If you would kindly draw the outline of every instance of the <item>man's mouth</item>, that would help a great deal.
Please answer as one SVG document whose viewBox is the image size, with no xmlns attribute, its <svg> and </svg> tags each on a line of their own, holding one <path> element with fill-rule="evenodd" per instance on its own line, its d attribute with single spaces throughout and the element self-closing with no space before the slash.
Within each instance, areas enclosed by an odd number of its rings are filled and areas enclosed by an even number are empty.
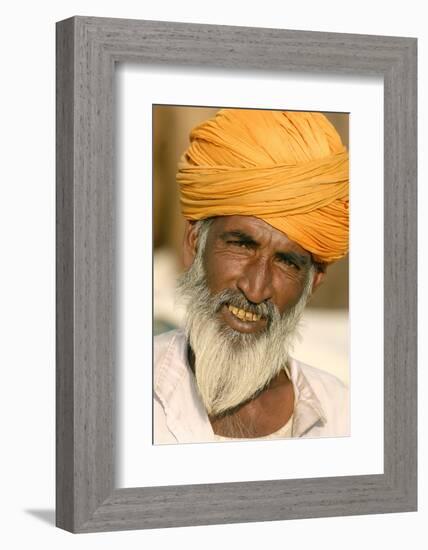
<svg viewBox="0 0 428 550">
<path fill-rule="evenodd" d="M 228 309 L 234 316 L 243 321 L 247 321 L 252 322 L 258 321 L 261 319 L 261 315 L 250 312 L 232 305 L 228 304 L 227 307 Z"/>
<path fill-rule="evenodd" d="M 267 326 L 268 320 L 265 316 L 227 303 L 224 303 L 221 309 L 220 313 L 227 324 L 233 329 L 239 332 L 246 333 L 256 333 L 265 330 Z"/>
</svg>

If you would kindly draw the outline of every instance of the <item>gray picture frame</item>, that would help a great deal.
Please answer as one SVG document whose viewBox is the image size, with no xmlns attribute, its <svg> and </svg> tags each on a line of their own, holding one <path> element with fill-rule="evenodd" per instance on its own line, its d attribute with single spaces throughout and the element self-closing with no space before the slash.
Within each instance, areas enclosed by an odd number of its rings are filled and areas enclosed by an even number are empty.
<svg viewBox="0 0 428 550">
<path fill-rule="evenodd" d="M 417 40 L 413 38 L 313 32 L 84 17 L 74 17 L 57 23 L 57 215 L 56 466 L 56 526 L 77 533 L 113 530 L 151 528 L 412 511 L 417 510 L 417 290 L 416 149 L 417 132 L 416 77 Z M 256 71 L 329 73 L 382 76 L 384 83 L 384 345 L 384 473 L 375 475 L 154 487 L 116 488 L 114 484 L 115 458 L 115 291 L 116 277 L 115 254 L 116 230 L 114 152 L 114 65 L 123 62 Z"/>
</svg>

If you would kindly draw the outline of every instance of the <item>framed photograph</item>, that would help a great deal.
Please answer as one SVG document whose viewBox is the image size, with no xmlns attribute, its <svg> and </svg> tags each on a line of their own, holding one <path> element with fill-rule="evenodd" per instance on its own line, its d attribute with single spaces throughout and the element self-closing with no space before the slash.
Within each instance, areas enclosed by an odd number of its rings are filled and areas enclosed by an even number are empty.
<svg viewBox="0 0 428 550">
<path fill-rule="evenodd" d="M 82 17 L 74 17 L 57 23 L 57 526 L 75 533 L 411 511 L 417 508 L 416 339 L 416 39 L 406 38 Z M 208 220 L 203 264 L 209 295 L 222 297 L 211 310 L 248 343 L 262 340 L 308 290 L 301 342 L 282 365 L 272 355 L 272 375 L 253 384 L 254 372 L 247 377 L 248 387 L 236 402 L 224 383 L 210 392 L 193 327 L 203 326 L 189 321 L 189 304 L 180 311 L 174 300 L 176 277 L 195 263 L 203 233 L 201 220 Z M 173 416 L 157 366 L 165 348 L 181 350 L 190 386 Z M 308 212 L 321 183 L 333 197 L 335 217 L 343 221 L 326 242 L 318 218 L 311 235 Z M 265 418 L 255 404 L 269 391 L 291 401 L 291 408 Z M 325 388 L 334 385 L 333 399 L 342 405 L 329 419 L 330 402 L 320 403 L 316 383 Z M 290 215 L 303 217 L 301 227 L 283 225 L 282 208 L 299 201 Z M 283 195 L 283 181 L 306 186 L 300 201 Z M 247 400 L 258 413 L 250 431 L 244 412 Z M 299 291 L 285 299 L 278 289 L 285 279 Z M 185 418 L 192 406 L 198 415 L 197 429 Z M 309 382 L 303 391 L 296 381 L 302 371 Z M 269 148 L 260 137 L 269 128 Z M 300 172 L 302 154 L 310 167 Z M 299 409 L 299 397 L 313 391 Z M 189 284 L 179 277 L 188 299 Z M 260 357 L 274 346 L 270 339 Z M 203 187 L 206 182 L 215 186 L 215 193 Z M 319 417 L 306 420 L 315 409 Z M 210 378 L 221 380 L 220 371 Z"/>
</svg>

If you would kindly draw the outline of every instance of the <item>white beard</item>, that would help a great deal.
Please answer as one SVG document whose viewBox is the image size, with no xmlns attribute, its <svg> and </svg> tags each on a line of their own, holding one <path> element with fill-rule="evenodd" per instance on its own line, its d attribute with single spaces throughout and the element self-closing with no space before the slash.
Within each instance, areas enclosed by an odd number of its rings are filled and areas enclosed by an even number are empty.
<svg viewBox="0 0 428 550">
<path fill-rule="evenodd" d="M 198 252 L 191 267 L 180 279 L 178 287 L 178 294 L 187 301 L 187 309 L 185 329 L 188 340 L 195 357 L 195 377 L 200 396 L 208 414 L 215 417 L 246 402 L 266 387 L 269 383 L 285 366 L 295 337 L 300 319 L 311 292 L 314 268 L 308 271 L 307 280 L 299 302 L 281 316 L 273 304 L 261 304 L 257 306 L 248 303 L 243 295 L 238 291 L 227 290 L 212 296 L 207 284 L 202 260 L 208 229 L 200 234 Z M 231 302 L 238 307 L 265 315 L 269 319 L 267 329 L 260 333 L 254 334 L 241 333 L 232 329 L 219 318 L 218 313 L 223 304 Z"/>
</svg>

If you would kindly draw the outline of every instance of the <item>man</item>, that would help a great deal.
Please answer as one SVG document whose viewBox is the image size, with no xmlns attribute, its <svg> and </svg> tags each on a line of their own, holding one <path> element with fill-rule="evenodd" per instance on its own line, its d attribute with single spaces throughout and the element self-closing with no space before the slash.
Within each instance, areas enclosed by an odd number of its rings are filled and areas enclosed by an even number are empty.
<svg viewBox="0 0 428 550">
<path fill-rule="evenodd" d="M 180 188 L 182 212 L 186 220 L 183 250 L 186 271 L 179 282 L 179 294 L 187 303 L 186 328 L 155 337 L 154 357 L 154 443 L 175 443 L 264 438 L 342 436 L 349 434 L 348 390 L 338 379 L 318 369 L 304 365 L 290 356 L 290 350 L 302 312 L 310 296 L 323 281 L 328 264 L 344 256 L 348 248 L 348 155 L 334 127 L 319 113 L 225 109 L 193 130 L 190 136 L 191 144 L 181 160 L 177 177 Z"/>
</svg>

